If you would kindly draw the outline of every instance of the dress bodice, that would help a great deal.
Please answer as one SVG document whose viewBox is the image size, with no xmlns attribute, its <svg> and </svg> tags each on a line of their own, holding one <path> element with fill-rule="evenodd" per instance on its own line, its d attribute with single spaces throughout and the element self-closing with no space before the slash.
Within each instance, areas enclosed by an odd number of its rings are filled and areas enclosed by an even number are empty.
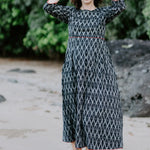
<svg viewBox="0 0 150 150">
<path fill-rule="evenodd" d="M 105 32 L 105 20 L 102 9 L 101 8 L 97 8 L 97 9 L 91 11 L 89 10 L 80 10 L 74 9 L 72 12 L 72 14 L 69 19 L 68 26 L 69 36 L 73 36 L 92 37 L 97 37 L 104 38 Z"/>
<path fill-rule="evenodd" d="M 52 4 L 46 3 L 44 4 L 43 9 L 49 14 L 53 16 L 67 24 L 68 24 L 68 28 L 69 34 L 70 37 L 75 36 L 84 36 L 97 37 L 104 38 L 105 34 L 105 25 L 109 23 L 111 21 L 125 9 L 126 7 L 124 0 L 119 0 L 117 1 L 111 0 L 111 5 L 108 6 L 98 7 L 96 9 L 92 10 L 88 10 L 84 9 L 85 10 L 78 9 L 73 6 L 67 6 L 59 5 L 56 3 L 50 3 Z"/>
</svg>

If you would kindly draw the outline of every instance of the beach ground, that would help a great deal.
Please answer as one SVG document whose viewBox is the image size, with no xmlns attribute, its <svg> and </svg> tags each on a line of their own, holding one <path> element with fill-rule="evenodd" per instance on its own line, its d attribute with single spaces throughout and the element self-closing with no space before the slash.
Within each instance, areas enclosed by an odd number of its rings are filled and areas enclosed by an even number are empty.
<svg viewBox="0 0 150 150">
<path fill-rule="evenodd" d="M 71 150 L 71 143 L 62 142 L 62 130 L 63 126 L 62 119 L 62 106 L 61 83 L 61 75 L 62 63 L 47 61 L 23 60 L 5 58 L 0 58 L 0 94 L 7 100 L 0 103 L 0 150 Z M 130 118 L 127 116 L 123 116 L 124 122 L 123 132 L 124 142 L 124 146 L 123 150 L 150 150 L 150 117 L 136 118 Z"/>
</svg>

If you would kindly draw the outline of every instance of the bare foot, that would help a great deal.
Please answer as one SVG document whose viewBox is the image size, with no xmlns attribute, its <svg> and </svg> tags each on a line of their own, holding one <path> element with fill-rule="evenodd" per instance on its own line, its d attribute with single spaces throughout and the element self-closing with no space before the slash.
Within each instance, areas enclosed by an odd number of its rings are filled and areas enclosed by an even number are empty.
<svg viewBox="0 0 150 150">
<path fill-rule="evenodd" d="M 71 142 L 73 150 L 83 150 L 80 148 L 76 148 L 75 145 L 75 141 Z"/>
</svg>

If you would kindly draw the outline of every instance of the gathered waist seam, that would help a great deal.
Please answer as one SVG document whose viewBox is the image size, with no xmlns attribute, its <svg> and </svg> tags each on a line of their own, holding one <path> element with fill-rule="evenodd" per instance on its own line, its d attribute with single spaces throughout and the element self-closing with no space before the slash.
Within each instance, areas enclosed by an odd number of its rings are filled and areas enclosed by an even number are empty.
<svg viewBox="0 0 150 150">
<path fill-rule="evenodd" d="M 75 37 L 84 38 L 99 38 L 105 40 L 105 38 L 99 37 L 94 37 L 82 36 L 69 36 L 69 38 L 77 38 Z"/>
</svg>

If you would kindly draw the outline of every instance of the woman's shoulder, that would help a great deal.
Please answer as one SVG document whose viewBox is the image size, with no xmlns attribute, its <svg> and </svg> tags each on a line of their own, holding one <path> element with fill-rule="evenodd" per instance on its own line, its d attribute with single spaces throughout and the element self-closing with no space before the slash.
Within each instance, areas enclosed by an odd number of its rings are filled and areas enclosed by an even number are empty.
<svg viewBox="0 0 150 150">
<path fill-rule="evenodd" d="M 70 5 L 66 5 L 66 9 L 67 8 L 71 10 L 75 10 L 76 9 L 75 6 Z"/>
</svg>

